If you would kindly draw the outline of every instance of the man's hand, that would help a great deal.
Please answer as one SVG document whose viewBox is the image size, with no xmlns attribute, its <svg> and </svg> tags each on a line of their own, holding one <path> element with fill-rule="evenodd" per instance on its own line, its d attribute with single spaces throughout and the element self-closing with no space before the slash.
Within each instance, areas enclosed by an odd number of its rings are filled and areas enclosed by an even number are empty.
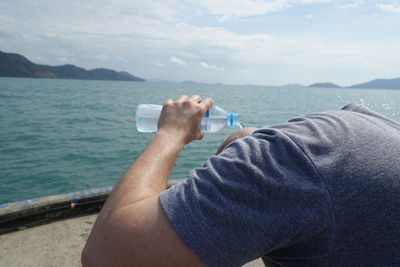
<svg viewBox="0 0 400 267">
<path fill-rule="evenodd" d="M 185 144 L 187 144 L 194 140 L 199 140 L 203 138 L 204 134 L 201 130 L 200 127 L 202 119 L 207 110 L 213 106 L 213 100 L 209 98 L 202 100 L 197 94 L 190 97 L 182 94 L 175 102 L 171 100 L 167 100 L 164 104 L 158 124 L 158 131 L 161 133 L 165 133 L 172 136 Z"/>
</svg>

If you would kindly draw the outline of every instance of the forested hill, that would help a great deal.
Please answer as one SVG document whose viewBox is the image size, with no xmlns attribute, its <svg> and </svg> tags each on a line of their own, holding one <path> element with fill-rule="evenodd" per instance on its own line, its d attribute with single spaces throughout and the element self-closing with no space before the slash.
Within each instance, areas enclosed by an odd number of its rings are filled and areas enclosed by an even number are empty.
<svg viewBox="0 0 400 267">
<path fill-rule="evenodd" d="M 377 79 L 363 83 L 353 85 L 343 88 L 355 88 L 376 89 L 400 89 L 400 78 L 395 78 L 393 79 Z M 328 83 L 316 83 L 309 85 L 309 87 L 330 88 L 339 88 L 341 87 L 337 85 L 332 83 L 326 82 Z"/>
<path fill-rule="evenodd" d="M 97 80 L 133 81 L 146 81 L 143 79 L 132 75 L 127 72 L 118 72 L 110 69 L 100 68 L 88 70 L 72 65 L 52 66 L 35 64 L 23 56 L 18 54 L 11 53 L 7 53 L 0 51 L 0 77 L 19 77 L 42 78 L 78 79 Z"/>
<path fill-rule="evenodd" d="M 378 89 L 400 89 L 400 78 L 396 78 L 392 79 L 377 79 L 364 83 L 353 85 L 349 87 L 351 88 L 359 88 Z"/>
<path fill-rule="evenodd" d="M 327 82 L 325 83 L 316 83 L 309 85 L 309 87 L 313 87 L 326 88 L 339 88 L 341 87 L 333 83 Z"/>
</svg>

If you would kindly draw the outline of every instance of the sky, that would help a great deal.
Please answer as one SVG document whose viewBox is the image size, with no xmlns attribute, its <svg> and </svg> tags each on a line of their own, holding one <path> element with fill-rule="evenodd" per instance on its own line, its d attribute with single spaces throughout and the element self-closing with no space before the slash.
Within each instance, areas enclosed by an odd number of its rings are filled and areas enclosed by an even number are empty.
<svg viewBox="0 0 400 267">
<path fill-rule="evenodd" d="M 378 78 L 400 78 L 400 0 L 238 0 L 115 0 L 111 1 L 99 0 L 34 0 L 0 0 L 0 51 L 20 53 L 35 63 L 53 65 L 73 64 L 88 69 L 103 67 L 128 72 L 141 78 L 180 81 L 187 80 L 210 83 L 273 85 L 300 83 L 306 85 L 316 82 L 332 82 L 345 86 Z"/>
</svg>

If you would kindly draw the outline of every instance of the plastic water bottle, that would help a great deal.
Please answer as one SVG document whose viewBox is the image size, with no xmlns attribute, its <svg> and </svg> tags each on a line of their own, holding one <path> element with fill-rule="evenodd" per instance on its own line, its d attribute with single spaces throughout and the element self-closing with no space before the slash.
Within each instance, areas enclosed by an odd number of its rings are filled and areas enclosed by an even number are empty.
<svg viewBox="0 0 400 267">
<path fill-rule="evenodd" d="M 201 127 L 201 131 L 213 133 L 213 132 L 217 132 L 226 126 L 240 126 L 238 119 L 238 113 L 228 112 L 215 105 L 207 111 L 204 116 L 202 120 Z M 136 110 L 136 124 L 138 132 L 155 132 L 158 130 L 157 127 L 159 117 L 162 109 L 162 105 L 144 104 L 140 104 Z"/>
</svg>

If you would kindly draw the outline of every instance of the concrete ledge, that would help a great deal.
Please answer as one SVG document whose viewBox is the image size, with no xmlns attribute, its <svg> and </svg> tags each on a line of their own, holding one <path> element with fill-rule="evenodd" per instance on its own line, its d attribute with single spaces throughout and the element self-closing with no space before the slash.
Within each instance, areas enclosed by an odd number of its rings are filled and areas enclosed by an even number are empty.
<svg viewBox="0 0 400 267">
<path fill-rule="evenodd" d="M 111 186 L 108 187 L 91 189 L 63 194 L 50 196 L 0 205 L 0 234 L 2 234 L 43 224 L 70 217 L 79 216 L 86 214 L 91 214 L 98 213 L 112 190 Z M 177 179 L 169 181 L 168 186 L 169 187 L 183 180 Z"/>
<path fill-rule="evenodd" d="M 0 235 L 0 266 L 14 266 L 18 267 L 35 266 L 68 267 L 77 267 L 81 266 L 80 261 L 81 252 L 95 221 L 97 214 L 61 220 L 36 227 Z M 245 267 L 259 267 L 264 266 L 261 259 L 259 259 L 245 265 Z"/>
<path fill-rule="evenodd" d="M 103 188 L 92 189 L 17 202 L 0 205 L 0 266 L 80 266 L 80 255 L 95 220 L 99 211 L 112 190 L 112 186 Z M 258 259 L 245 265 L 245 267 L 260 267 L 264 265 L 261 259 Z M 179 179 L 170 181 L 167 186 L 169 187 L 184 180 Z"/>
</svg>

